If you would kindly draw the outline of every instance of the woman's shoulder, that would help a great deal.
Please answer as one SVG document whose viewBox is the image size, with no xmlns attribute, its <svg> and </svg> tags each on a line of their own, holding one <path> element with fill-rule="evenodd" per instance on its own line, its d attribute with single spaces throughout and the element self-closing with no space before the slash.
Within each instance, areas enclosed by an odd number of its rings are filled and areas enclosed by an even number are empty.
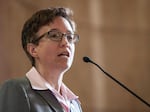
<svg viewBox="0 0 150 112">
<path fill-rule="evenodd" d="M 26 84 L 29 83 L 27 78 L 25 77 L 19 77 L 21 78 L 16 78 L 5 80 L 0 86 L 0 90 L 3 89 L 9 89 L 10 88 L 11 89 L 18 88 L 25 84 L 26 82 Z"/>
</svg>

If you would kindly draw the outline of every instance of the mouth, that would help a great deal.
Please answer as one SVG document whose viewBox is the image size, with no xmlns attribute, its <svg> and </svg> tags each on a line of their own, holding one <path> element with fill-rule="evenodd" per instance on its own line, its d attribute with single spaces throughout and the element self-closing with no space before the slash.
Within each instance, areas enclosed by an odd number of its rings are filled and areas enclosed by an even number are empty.
<svg viewBox="0 0 150 112">
<path fill-rule="evenodd" d="M 67 51 L 63 51 L 65 52 L 61 52 L 60 54 L 57 55 L 60 57 L 70 57 L 70 53 Z"/>
</svg>

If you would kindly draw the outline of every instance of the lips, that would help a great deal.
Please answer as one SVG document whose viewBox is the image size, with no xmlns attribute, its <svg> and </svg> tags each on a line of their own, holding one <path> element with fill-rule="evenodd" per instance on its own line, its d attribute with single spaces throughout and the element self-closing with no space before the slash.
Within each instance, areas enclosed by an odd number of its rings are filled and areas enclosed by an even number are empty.
<svg viewBox="0 0 150 112">
<path fill-rule="evenodd" d="M 57 55 L 60 56 L 70 57 L 70 53 L 68 51 L 64 51 L 60 53 Z"/>
</svg>

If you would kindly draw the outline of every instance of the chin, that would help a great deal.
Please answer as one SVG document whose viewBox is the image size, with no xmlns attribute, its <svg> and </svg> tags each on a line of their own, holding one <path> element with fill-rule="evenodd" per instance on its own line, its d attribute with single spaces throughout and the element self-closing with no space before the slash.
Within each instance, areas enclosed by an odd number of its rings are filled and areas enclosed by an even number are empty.
<svg viewBox="0 0 150 112">
<path fill-rule="evenodd" d="M 71 67 L 70 65 L 69 65 L 65 65 L 67 66 L 64 66 L 60 69 L 64 72 L 68 71 Z"/>
</svg>

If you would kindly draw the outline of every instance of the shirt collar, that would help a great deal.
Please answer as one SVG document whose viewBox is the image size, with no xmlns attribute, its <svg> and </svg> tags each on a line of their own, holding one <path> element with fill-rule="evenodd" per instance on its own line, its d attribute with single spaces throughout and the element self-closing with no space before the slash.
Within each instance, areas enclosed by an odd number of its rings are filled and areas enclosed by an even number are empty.
<svg viewBox="0 0 150 112">
<path fill-rule="evenodd" d="M 52 92 L 56 92 L 56 90 L 42 77 L 36 69 L 37 68 L 33 67 L 26 73 L 26 75 L 30 82 L 33 89 L 38 90 L 47 90 L 48 89 L 52 91 Z M 79 97 L 77 96 L 63 83 L 61 84 L 61 88 L 62 96 L 68 97 L 66 98 L 71 100 L 73 99 L 77 99 Z"/>
</svg>

